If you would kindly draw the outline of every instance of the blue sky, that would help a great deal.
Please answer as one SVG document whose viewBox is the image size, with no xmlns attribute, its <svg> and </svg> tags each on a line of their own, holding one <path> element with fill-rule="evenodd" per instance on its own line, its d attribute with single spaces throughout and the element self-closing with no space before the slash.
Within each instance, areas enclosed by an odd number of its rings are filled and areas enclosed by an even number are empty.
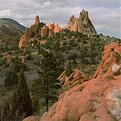
<svg viewBox="0 0 121 121">
<path fill-rule="evenodd" d="M 61 0 L 0 0 L 0 17 L 9 17 L 16 20 L 22 24 L 26 26 L 30 26 L 34 21 L 34 19 L 35 15 L 39 15 L 41 20 L 42 21 L 48 23 L 54 23 L 52 22 L 58 23 L 63 26 L 67 23 L 69 17 L 73 15 L 74 15 L 79 18 L 79 14 L 82 9 L 88 10 L 90 18 L 96 29 L 98 33 L 102 33 L 106 35 L 114 36 L 120 38 L 121 38 L 121 5 L 120 0 L 63 0 L 65 1 Z"/>
</svg>

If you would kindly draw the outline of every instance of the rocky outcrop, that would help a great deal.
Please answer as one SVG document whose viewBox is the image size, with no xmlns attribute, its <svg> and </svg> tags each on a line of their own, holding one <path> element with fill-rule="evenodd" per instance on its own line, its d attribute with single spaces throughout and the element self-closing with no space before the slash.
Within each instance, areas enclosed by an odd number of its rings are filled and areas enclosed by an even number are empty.
<svg viewBox="0 0 121 121">
<path fill-rule="evenodd" d="M 71 31 L 77 32 L 76 31 L 83 33 L 83 34 L 92 35 L 96 34 L 96 31 L 88 15 L 88 12 L 84 10 L 83 9 L 81 13 L 80 11 L 80 15 L 79 18 L 77 18 L 73 15 L 74 16 L 70 17 L 68 22 L 65 28 L 65 29 L 69 29 Z"/>
<path fill-rule="evenodd" d="M 43 23 L 40 23 L 39 17 L 38 14 L 35 18 L 35 21 L 33 25 L 29 28 L 27 28 L 24 34 L 21 38 L 19 42 L 19 48 L 23 48 L 23 47 L 27 49 L 29 48 L 30 44 L 30 39 L 36 36 L 37 35 L 41 36 L 42 37 L 52 37 L 57 33 L 61 32 L 61 28 L 57 23 L 55 26 L 55 23 L 51 24 L 48 24 L 48 26 Z M 65 28 L 64 26 L 64 29 L 68 29 L 68 30 L 76 32 L 80 32 L 84 34 L 86 34 L 90 36 L 96 34 L 96 31 L 88 15 L 88 12 L 84 10 L 80 13 L 80 14 L 79 18 L 76 18 L 73 14 L 72 18 L 71 16 L 66 26 Z"/>
<path fill-rule="evenodd" d="M 74 32 L 78 31 L 78 20 L 73 14 L 69 19 L 69 20 L 65 28 L 71 30 L 69 31 L 74 31 Z"/>
<path fill-rule="evenodd" d="M 102 55 L 102 60 L 99 65 L 92 79 L 81 84 L 78 83 L 77 85 L 67 91 L 66 91 L 60 95 L 58 101 L 50 108 L 48 112 L 44 113 L 44 115 L 38 120 L 41 121 L 91 121 L 121 121 L 121 112 L 120 114 L 121 108 L 121 69 L 120 71 L 121 65 L 121 43 L 114 42 L 104 47 L 104 51 Z M 79 80 L 80 79 L 80 75 L 76 69 L 74 72 L 76 76 L 75 75 L 75 79 Z M 64 75 L 64 71 L 60 76 L 60 80 Z M 114 71 L 119 73 L 115 74 Z"/>
<path fill-rule="evenodd" d="M 28 50 L 31 42 L 31 40 L 34 40 L 32 39 L 36 40 L 36 39 L 35 37 L 39 35 L 39 36 L 44 37 L 53 37 L 55 34 L 60 32 L 61 31 L 61 27 L 57 24 L 55 26 L 54 22 L 53 24 L 49 24 L 47 25 L 41 22 L 40 24 L 40 22 L 38 14 L 35 18 L 35 22 L 34 23 L 31 27 L 26 29 L 24 34 L 22 36 L 19 42 L 19 48 L 26 48 L 24 49 Z"/>
<path fill-rule="evenodd" d="M 47 37 L 49 34 L 49 30 L 48 26 L 44 25 L 41 30 L 40 33 L 41 37 Z"/>
<path fill-rule="evenodd" d="M 31 37 L 32 31 L 31 33 L 30 28 L 27 28 L 25 31 L 24 36 L 23 34 L 19 42 L 19 48 L 28 47 L 29 45 L 29 41 Z"/>
<path fill-rule="evenodd" d="M 59 75 L 58 79 L 63 86 L 69 89 L 78 84 L 80 84 L 84 82 L 86 80 L 87 81 L 88 80 L 86 76 L 83 72 L 79 71 L 77 67 L 76 69 L 74 69 L 72 73 L 71 73 L 69 77 L 66 76 L 66 70 L 64 70 L 60 76 Z"/>
<path fill-rule="evenodd" d="M 120 74 L 119 71 L 120 71 L 121 61 L 121 56 L 120 58 L 121 54 L 121 44 L 116 42 L 112 42 L 112 43 L 104 47 L 104 50 L 102 59 L 101 63 L 100 63 L 98 68 L 93 77 L 94 78 L 96 78 L 103 75 L 103 77 L 107 78 L 111 78 L 109 77 L 113 76 L 114 72 L 118 74 Z M 115 54 L 116 52 L 118 56 L 115 56 Z M 117 58 L 119 58 L 118 60 L 117 62 Z M 111 50 L 114 49 L 114 51 Z"/>
<path fill-rule="evenodd" d="M 54 28 L 54 33 L 59 33 L 61 30 L 61 28 L 57 23 Z"/>
<path fill-rule="evenodd" d="M 121 55 L 121 45 L 118 43 L 113 43 L 111 44 L 106 46 L 104 51 L 103 54 L 102 60 L 95 74 L 94 75 L 93 79 L 90 80 L 81 84 L 79 84 L 75 86 L 69 90 L 65 92 L 60 95 L 58 100 L 49 110 L 49 111 L 44 114 L 39 121 L 87 121 L 117 121 L 115 120 L 121 121 L 120 107 L 121 101 L 120 95 L 121 85 L 121 75 L 114 75 L 112 72 L 112 65 L 117 63 L 120 67 L 121 65 L 120 61 L 119 59 L 119 63 L 115 62 L 115 58 L 112 54 L 111 48 L 114 48 L 114 51 Z M 105 73 L 102 72 L 104 71 Z"/>
<path fill-rule="evenodd" d="M 36 25 L 40 24 L 40 19 L 38 15 L 35 17 L 35 21 L 34 25 Z"/>
<path fill-rule="evenodd" d="M 51 37 L 55 35 L 55 34 L 60 32 L 61 31 L 61 27 L 57 24 L 55 26 L 55 23 L 51 24 L 48 24 L 49 32 L 49 37 Z"/>
<path fill-rule="evenodd" d="M 54 23 L 52 24 L 48 24 L 49 32 L 49 37 L 51 37 L 55 35 L 54 30 L 55 24 Z"/>
<path fill-rule="evenodd" d="M 41 29 L 44 25 L 44 23 L 40 23 L 39 17 L 38 14 L 35 18 L 35 22 L 34 23 L 31 27 L 26 29 L 24 34 L 22 36 L 19 42 L 19 48 L 27 48 L 25 49 L 29 48 L 31 40 L 30 42 L 30 39 L 39 34 L 41 35 L 42 32 L 42 37 L 45 33 L 44 34 L 43 29 L 41 33 Z"/>
</svg>

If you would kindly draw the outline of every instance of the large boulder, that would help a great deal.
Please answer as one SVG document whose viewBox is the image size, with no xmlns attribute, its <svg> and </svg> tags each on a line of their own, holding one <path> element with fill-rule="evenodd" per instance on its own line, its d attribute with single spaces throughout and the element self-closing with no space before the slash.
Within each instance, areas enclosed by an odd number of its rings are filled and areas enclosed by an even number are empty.
<svg viewBox="0 0 121 121">
<path fill-rule="evenodd" d="M 112 67 L 112 73 L 115 75 L 119 75 L 121 72 L 121 66 L 117 64 L 114 64 Z"/>
<path fill-rule="evenodd" d="M 112 43 L 104 47 L 104 50 L 102 60 L 99 65 L 97 70 L 94 75 L 93 78 L 96 78 L 103 75 L 103 77 L 109 78 L 114 75 L 114 73 L 118 72 L 120 69 L 121 65 L 121 44 L 116 42 L 112 42 Z M 117 58 L 116 60 L 117 56 L 114 56 L 114 52 L 116 53 L 120 56 L 118 58 L 120 58 L 118 61 L 120 62 L 117 62 Z M 114 51 L 113 53 L 112 51 L 112 47 L 114 50 Z"/>
<path fill-rule="evenodd" d="M 114 100 L 113 98 L 109 98 L 108 96 L 110 93 L 112 94 L 114 90 L 111 88 L 114 87 L 118 89 L 116 90 L 120 90 L 121 86 L 121 76 L 114 80 L 102 80 L 101 78 L 95 79 L 93 79 L 80 85 L 78 85 L 68 91 L 67 91 L 60 96 L 58 102 L 53 105 L 50 109 L 48 113 L 47 111 L 41 118 L 40 121 L 81 121 L 114 121 L 116 120 L 115 113 L 111 113 L 111 106 L 109 106 L 110 102 Z M 116 110 L 115 108 L 119 108 L 116 106 L 115 107 L 114 110 Z M 114 101 L 112 105 L 115 105 Z M 120 115 L 119 112 L 118 114 Z M 120 100 L 121 102 L 121 99 Z"/>
</svg>

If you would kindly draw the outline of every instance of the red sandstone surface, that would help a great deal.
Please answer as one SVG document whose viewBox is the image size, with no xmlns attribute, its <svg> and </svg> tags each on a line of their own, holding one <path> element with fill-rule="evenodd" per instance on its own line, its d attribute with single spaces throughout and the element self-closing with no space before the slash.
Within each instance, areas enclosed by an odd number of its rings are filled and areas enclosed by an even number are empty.
<svg viewBox="0 0 121 121">
<path fill-rule="evenodd" d="M 119 59 L 119 63 L 114 61 L 116 57 L 112 55 L 111 47 L 112 49 L 113 47 L 115 51 L 121 55 L 121 45 L 118 43 L 112 43 L 112 44 L 105 46 L 105 51 L 104 49 L 102 60 L 93 78 L 89 81 L 82 83 L 84 84 L 76 85 L 76 86 L 60 95 L 58 102 L 53 105 L 48 112 L 45 113 L 40 120 L 41 121 L 116 121 L 116 120 L 120 121 L 121 119 L 121 113 L 120 115 L 121 108 L 119 104 L 121 103 L 121 97 L 120 99 L 121 91 L 121 75 L 114 75 L 112 72 L 112 67 L 115 63 L 116 64 L 120 66 L 120 61 Z M 105 67 L 106 68 L 105 72 L 101 73 Z"/>
<path fill-rule="evenodd" d="M 102 56 L 102 60 L 97 70 L 92 79 L 88 81 L 81 84 L 79 84 L 75 86 L 69 90 L 65 92 L 60 95 L 58 101 L 50 108 L 48 112 L 44 113 L 44 114 L 39 121 L 121 121 L 121 74 L 121 46 L 119 43 L 114 42 L 109 45 L 105 46 L 104 51 Z M 113 47 L 114 51 L 111 51 Z M 36 120 L 30 120 L 33 121 L 38 121 Z M 27 121 L 31 121 L 29 120 L 24 120 Z M 114 56 L 117 55 L 119 56 Z"/>
</svg>

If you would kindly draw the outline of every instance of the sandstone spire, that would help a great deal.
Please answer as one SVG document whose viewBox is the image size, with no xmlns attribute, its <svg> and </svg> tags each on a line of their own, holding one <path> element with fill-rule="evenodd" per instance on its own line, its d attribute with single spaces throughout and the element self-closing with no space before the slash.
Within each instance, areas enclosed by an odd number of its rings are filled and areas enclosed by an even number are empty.
<svg viewBox="0 0 121 121">
<path fill-rule="evenodd" d="M 36 33 L 37 35 L 40 28 L 39 27 L 40 22 L 38 14 L 35 18 L 35 21 L 33 25 L 26 29 L 24 34 L 22 36 L 19 42 L 19 48 L 26 47 L 24 48 L 28 48 L 30 43 L 30 39 L 36 35 Z"/>
<path fill-rule="evenodd" d="M 59 33 L 61 30 L 61 28 L 57 23 L 54 28 L 54 33 Z"/>
<path fill-rule="evenodd" d="M 38 15 L 35 17 L 35 25 L 38 25 L 40 23 L 40 19 Z"/>
<path fill-rule="evenodd" d="M 40 35 L 41 33 L 41 37 L 47 37 L 49 33 L 49 29 L 48 26 L 44 25 L 41 30 Z"/>
<path fill-rule="evenodd" d="M 76 31 L 80 32 L 84 34 L 91 35 L 96 34 L 96 31 L 90 19 L 89 18 L 88 11 L 82 10 L 80 13 L 80 14 L 79 18 L 77 18 L 73 15 L 70 17 L 68 22 L 65 28 L 65 29 L 69 29 L 71 31 L 77 32 Z"/>
<path fill-rule="evenodd" d="M 88 15 L 88 11 L 82 10 L 82 12 L 80 12 L 80 14 L 78 22 L 78 31 L 85 34 L 91 35 L 96 34 L 96 31 Z"/>
<path fill-rule="evenodd" d="M 51 24 L 48 24 L 49 32 L 49 37 L 50 37 L 54 36 L 55 32 L 54 34 L 55 23 Z"/>
</svg>

